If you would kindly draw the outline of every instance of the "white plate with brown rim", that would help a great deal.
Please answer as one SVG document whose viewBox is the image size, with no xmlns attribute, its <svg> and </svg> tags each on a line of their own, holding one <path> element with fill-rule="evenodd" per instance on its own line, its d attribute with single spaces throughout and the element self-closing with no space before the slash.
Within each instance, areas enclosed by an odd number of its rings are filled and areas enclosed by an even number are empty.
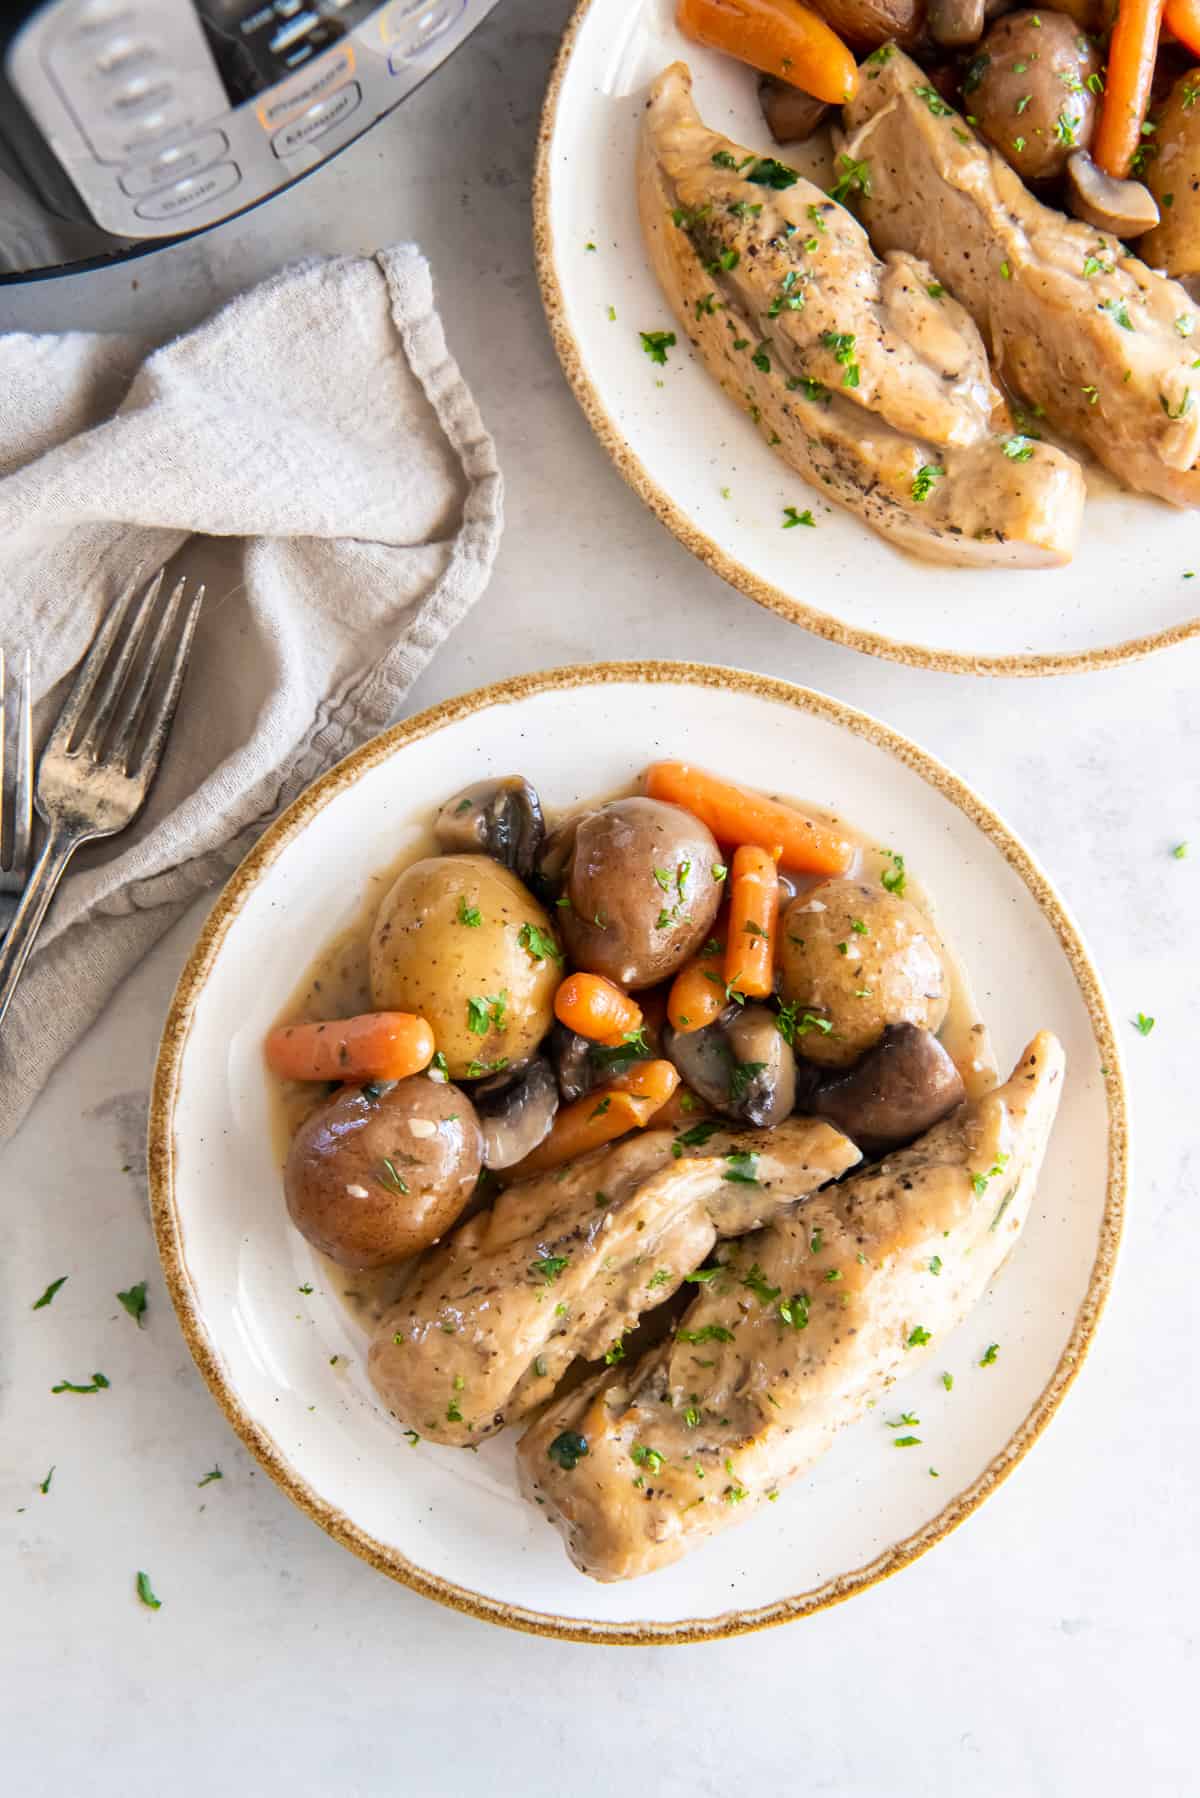
<svg viewBox="0 0 1200 1798">
<path fill-rule="evenodd" d="M 932 1546 L 995 1489 L 1048 1423 L 1087 1350 L 1112 1275 L 1125 1191 L 1125 1096 L 1122 1068 L 1101 983 L 1062 901 L 1021 844 L 976 795 L 931 756 L 865 715 L 811 691 L 746 673 L 678 662 L 566 668 L 489 687 L 409 719 L 354 753 L 319 780 L 267 832 L 224 890 L 181 977 L 164 1032 L 152 1098 L 150 1158 L 154 1224 L 169 1287 L 191 1351 L 232 1425 L 286 1492 L 336 1539 L 414 1590 L 493 1622 L 582 1640 L 650 1642 L 715 1638 L 799 1617 L 866 1588 Z M 431 814 L 441 800 L 478 776 L 524 772 L 555 810 L 628 787 L 643 764 L 676 754 L 835 812 L 875 841 L 901 850 L 934 899 L 939 926 L 966 968 L 1005 1069 L 1038 1027 L 1053 1028 L 1066 1046 L 1068 1079 L 1029 1225 L 986 1297 L 931 1365 L 893 1387 L 886 1406 L 921 1416 L 921 1448 L 897 1456 L 881 1414 L 868 1413 L 781 1502 L 672 1567 L 631 1584 L 595 1585 L 572 1568 L 553 1529 L 517 1495 L 512 1430 L 470 1452 L 408 1442 L 366 1380 L 364 1333 L 330 1273 L 287 1220 L 262 1042 L 308 963 L 360 913 L 378 873 L 424 851 Z M 994 1365 L 978 1366 L 988 1343 L 1002 1345 Z"/>
<path fill-rule="evenodd" d="M 673 316 L 644 252 L 635 199 L 634 158 L 640 115 L 651 79 L 678 57 L 693 68 L 697 107 L 707 124 L 754 148 L 774 149 L 757 103 L 754 72 L 681 36 L 673 22 L 674 0 L 580 0 L 551 78 L 543 115 L 534 191 L 536 259 L 546 313 L 563 368 L 599 440 L 640 497 L 693 553 L 744 594 L 808 629 L 864 651 L 943 671 L 1037 675 L 1100 668 L 1168 646 L 1200 632 L 1194 518 L 1155 499 L 1125 494 L 1096 466 L 1087 467 L 1088 500 L 1080 549 L 1067 568 L 1032 572 L 947 568 L 913 560 L 825 499 L 782 462 L 750 419 L 713 381 Z M 680 339 L 662 367 L 647 359 L 639 333 L 666 329 Z M 812 509 L 817 529 L 783 529 L 787 506 Z M 819 183 L 828 182 L 821 161 L 786 153 Z"/>
</svg>

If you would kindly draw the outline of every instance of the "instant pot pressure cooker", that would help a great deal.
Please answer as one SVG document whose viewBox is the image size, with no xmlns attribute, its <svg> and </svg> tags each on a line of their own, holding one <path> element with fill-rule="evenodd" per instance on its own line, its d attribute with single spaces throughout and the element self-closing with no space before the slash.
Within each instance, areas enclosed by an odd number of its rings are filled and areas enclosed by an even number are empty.
<svg viewBox="0 0 1200 1798">
<path fill-rule="evenodd" d="M 0 282 L 53 273 L 143 252 L 158 243 L 206 229 L 270 197 L 343 148 L 409 94 L 482 22 L 498 0 L 307 0 L 41 0 L 41 4 L 5 6 L 0 14 Z"/>
</svg>

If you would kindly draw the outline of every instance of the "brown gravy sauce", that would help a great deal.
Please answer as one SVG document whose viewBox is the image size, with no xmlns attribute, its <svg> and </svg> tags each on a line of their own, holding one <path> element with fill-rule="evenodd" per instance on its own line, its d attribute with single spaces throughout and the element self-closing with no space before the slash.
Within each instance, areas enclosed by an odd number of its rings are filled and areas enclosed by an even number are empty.
<svg viewBox="0 0 1200 1798">
<path fill-rule="evenodd" d="M 431 830 L 423 842 L 371 876 L 357 917 L 323 947 L 309 965 L 276 1022 L 332 1019 L 369 1011 L 373 1005 L 369 979 L 369 943 L 378 909 L 400 873 L 415 862 L 438 851 Z M 949 944 L 943 943 L 951 973 L 950 1005 L 939 1038 L 959 1069 L 969 1099 L 978 1097 L 998 1084 L 999 1073 L 987 1027 L 980 1018 L 967 973 Z M 376 1270 L 350 1271 L 314 1250 L 327 1290 L 341 1296 L 355 1321 L 368 1333 L 402 1291 L 414 1262 L 409 1261 Z M 325 1085 L 279 1080 L 270 1075 L 272 1144 L 282 1169 L 293 1134 L 327 1095 Z M 856 859 L 846 876 L 878 884 L 893 865 L 889 852 L 838 815 L 783 795 L 772 794 L 817 820 L 833 827 L 856 846 Z M 905 894 L 937 928 L 936 905 L 918 878 L 906 868 Z M 798 892 L 804 892 L 824 878 L 789 875 Z M 547 812 L 547 828 L 551 831 L 583 806 L 555 815 Z M 589 807 L 637 790 L 624 789 L 587 802 Z"/>
</svg>

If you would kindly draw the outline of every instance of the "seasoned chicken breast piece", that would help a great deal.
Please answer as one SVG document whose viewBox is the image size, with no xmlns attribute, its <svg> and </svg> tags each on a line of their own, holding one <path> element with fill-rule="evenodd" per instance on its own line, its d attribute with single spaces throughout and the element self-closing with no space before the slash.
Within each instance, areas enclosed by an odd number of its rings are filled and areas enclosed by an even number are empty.
<svg viewBox="0 0 1200 1798">
<path fill-rule="evenodd" d="M 1083 445 L 1127 487 L 1186 506 L 1200 504 L 1200 333 L 1200 312 L 1179 283 L 1151 271 L 1110 234 L 1067 218 L 1037 201 L 1001 156 L 982 142 L 934 91 L 918 65 L 892 45 L 866 61 L 857 97 L 844 109 L 848 135 L 843 151 L 861 186 L 858 211 L 879 253 L 901 247 L 922 256 L 979 325 L 1001 378 L 1053 427 Z"/>
<path fill-rule="evenodd" d="M 814 1464 L 840 1427 L 861 1415 L 869 1400 L 933 1355 L 981 1296 L 1025 1223 L 1061 1091 L 1065 1057 L 1055 1036 L 1042 1032 L 1029 1045 L 1008 1084 L 964 1105 L 911 1147 L 782 1212 L 773 1222 L 723 1251 L 722 1261 L 670 1340 L 631 1367 L 609 1370 L 551 1406 L 519 1443 L 518 1460 L 525 1494 L 544 1505 L 579 1569 L 600 1581 L 627 1579 L 665 1566 L 720 1529 L 744 1520 Z"/>
<path fill-rule="evenodd" d="M 550 1173 L 518 1183 L 425 1256 L 400 1300 L 382 1317 L 369 1351 L 368 1372 L 385 1403 L 399 1418 L 433 1441 L 471 1446 L 546 1400 L 573 1359 L 621 1354 L 621 1339 L 643 1312 L 669 1298 L 721 1237 L 742 1234 L 855 1165 L 861 1153 L 840 1131 L 814 1119 L 791 1119 L 772 1130 L 734 1132 L 705 1123 L 680 1133 L 649 1130 Z"/>
<path fill-rule="evenodd" d="M 1069 561 L 1079 535 L 1084 493 L 1081 471 L 1071 456 L 1015 437 L 1007 405 L 992 379 L 980 334 L 960 304 L 941 291 L 930 268 L 902 252 L 879 262 L 857 220 L 820 189 L 771 157 L 761 157 L 704 126 L 692 101 L 690 72 L 679 62 L 666 69 L 650 91 L 638 158 L 639 208 L 652 265 L 678 319 L 716 379 L 797 473 L 897 545 L 924 558 L 960 564 L 1038 567 Z"/>
</svg>

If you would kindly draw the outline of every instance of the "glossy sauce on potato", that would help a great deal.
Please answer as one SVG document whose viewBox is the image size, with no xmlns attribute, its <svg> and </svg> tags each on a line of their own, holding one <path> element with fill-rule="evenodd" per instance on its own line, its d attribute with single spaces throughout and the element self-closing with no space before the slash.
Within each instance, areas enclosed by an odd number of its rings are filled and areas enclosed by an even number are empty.
<svg viewBox="0 0 1200 1798">
<path fill-rule="evenodd" d="M 370 940 L 380 905 L 402 871 L 418 860 L 436 852 L 431 833 L 402 855 L 370 876 L 363 902 L 351 923 L 318 948 L 276 1023 L 352 1015 L 372 1008 L 369 963 Z M 950 973 L 950 1003 L 938 1037 L 958 1067 L 969 1098 L 977 1098 L 997 1084 L 999 1075 L 987 1028 L 981 1020 L 967 976 L 950 944 L 942 940 Z M 370 1330 L 401 1294 L 415 1262 L 352 1273 L 314 1251 L 328 1291 L 339 1297 L 363 1328 Z M 268 1078 L 273 1093 L 272 1120 L 273 1147 L 282 1170 L 293 1134 L 308 1115 L 329 1097 L 329 1088 Z M 840 815 L 764 784 L 761 790 L 836 828 L 858 845 L 858 857 L 848 876 L 881 885 L 883 873 L 894 873 L 893 857 Z M 602 794 L 578 807 L 546 814 L 549 828 L 559 829 L 577 815 L 634 790 Z M 936 909 L 925 887 L 907 872 L 904 895 L 937 926 Z M 818 877 L 788 875 L 799 894 L 818 884 Z M 493 1185 L 462 1214 L 487 1201 L 497 1188 Z"/>
</svg>

